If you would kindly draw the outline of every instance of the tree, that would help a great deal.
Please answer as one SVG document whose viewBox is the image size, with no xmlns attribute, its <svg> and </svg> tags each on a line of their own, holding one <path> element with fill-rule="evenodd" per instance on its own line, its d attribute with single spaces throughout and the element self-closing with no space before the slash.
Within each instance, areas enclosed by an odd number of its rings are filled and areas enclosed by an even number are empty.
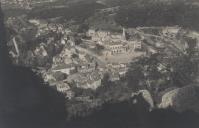
<svg viewBox="0 0 199 128">
<path fill-rule="evenodd" d="M 67 74 L 60 72 L 55 72 L 53 75 L 56 80 L 59 81 L 65 80 L 67 78 Z"/>
<path fill-rule="evenodd" d="M 104 46 L 100 45 L 101 44 L 96 44 L 95 49 L 95 51 L 97 54 L 101 54 L 104 49 Z"/>
</svg>

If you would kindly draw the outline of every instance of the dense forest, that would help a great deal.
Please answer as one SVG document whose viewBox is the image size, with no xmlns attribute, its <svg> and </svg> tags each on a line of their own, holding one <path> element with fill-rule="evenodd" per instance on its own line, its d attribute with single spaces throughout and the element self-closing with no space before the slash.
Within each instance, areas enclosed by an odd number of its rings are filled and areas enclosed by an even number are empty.
<svg viewBox="0 0 199 128">
<path fill-rule="evenodd" d="M 126 6 L 121 7 L 121 9 L 117 15 L 116 17 L 116 21 L 120 24 L 128 27 L 147 26 L 171 26 L 178 25 L 187 28 L 199 30 L 198 20 L 199 22 L 199 7 L 198 5 L 188 4 L 186 2 L 180 1 L 174 1 L 170 3 L 164 2 L 155 2 L 151 3 L 145 2 L 137 4 L 133 3 Z"/>
</svg>

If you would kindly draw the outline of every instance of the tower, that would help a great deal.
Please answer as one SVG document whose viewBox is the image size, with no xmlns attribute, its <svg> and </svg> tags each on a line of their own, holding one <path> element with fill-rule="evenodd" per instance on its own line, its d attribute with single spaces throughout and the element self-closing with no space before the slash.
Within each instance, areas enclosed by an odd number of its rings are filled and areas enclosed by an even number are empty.
<svg viewBox="0 0 199 128">
<path fill-rule="evenodd" d="M 126 39 L 126 30 L 123 26 L 123 32 L 122 37 L 125 41 Z"/>
</svg>

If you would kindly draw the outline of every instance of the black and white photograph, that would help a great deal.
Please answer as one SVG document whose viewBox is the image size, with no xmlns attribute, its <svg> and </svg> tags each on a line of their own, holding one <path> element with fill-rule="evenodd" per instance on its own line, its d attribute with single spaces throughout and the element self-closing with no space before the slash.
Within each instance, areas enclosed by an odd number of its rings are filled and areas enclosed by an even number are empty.
<svg viewBox="0 0 199 128">
<path fill-rule="evenodd" d="M 199 128 L 199 0 L 0 0 L 0 128 Z"/>
</svg>

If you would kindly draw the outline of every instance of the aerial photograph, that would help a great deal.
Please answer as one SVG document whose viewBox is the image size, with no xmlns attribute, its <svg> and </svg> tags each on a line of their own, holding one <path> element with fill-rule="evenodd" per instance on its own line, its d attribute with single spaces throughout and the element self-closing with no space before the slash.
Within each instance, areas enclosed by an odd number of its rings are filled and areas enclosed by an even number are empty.
<svg viewBox="0 0 199 128">
<path fill-rule="evenodd" d="M 199 0 L 0 0 L 0 128 L 199 128 Z"/>
</svg>

